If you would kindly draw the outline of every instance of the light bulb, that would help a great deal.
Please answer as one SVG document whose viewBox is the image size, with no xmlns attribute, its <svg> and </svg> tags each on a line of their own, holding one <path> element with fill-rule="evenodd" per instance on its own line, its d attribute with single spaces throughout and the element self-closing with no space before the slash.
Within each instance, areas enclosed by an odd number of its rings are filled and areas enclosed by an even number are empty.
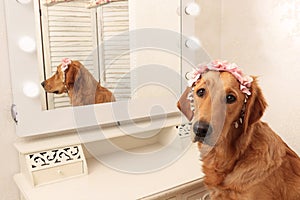
<svg viewBox="0 0 300 200">
<path fill-rule="evenodd" d="M 36 44 L 35 40 L 31 37 L 27 36 L 22 36 L 24 37 L 20 38 L 19 43 L 18 43 L 21 50 L 24 50 L 22 51 L 30 53 L 35 51 L 36 49 Z"/>
<path fill-rule="evenodd" d="M 23 4 L 28 4 L 32 1 L 30 0 L 16 0 L 18 3 Z"/>
<path fill-rule="evenodd" d="M 194 3 L 192 3 L 188 4 L 185 8 L 185 13 L 188 15 L 195 16 L 199 14 L 200 10 L 200 8 L 198 4 Z"/>
<path fill-rule="evenodd" d="M 23 92 L 27 97 L 34 98 L 38 96 L 40 92 L 39 88 L 36 83 L 32 82 L 26 82 L 25 84 L 24 82 L 23 88 Z"/>
<path fill-rule="evenodd" d="M 194 50 L 199 49 L 201 47 L 201 43 L 197 38 L 193 37 L 190 37 L 186 40 L 185 45 L 186 47 L 191 49 Z"/>
</svg>

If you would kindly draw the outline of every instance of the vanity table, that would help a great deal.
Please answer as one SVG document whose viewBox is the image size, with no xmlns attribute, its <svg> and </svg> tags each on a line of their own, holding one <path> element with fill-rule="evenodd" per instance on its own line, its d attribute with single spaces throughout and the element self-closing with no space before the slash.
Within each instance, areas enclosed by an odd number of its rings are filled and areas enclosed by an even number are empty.
<svg viewBox="0 0 300 200">
<path fill-rule="evenodd" d="M 122 124 L 101 129 L 108 138 L 96 140 L 99 130 L 85 130 L 83 135 L 77 131 L 68 133 L 47 136 L 29 137 L 15 143 L 15 147 L 19 151 L 21 172 L 15 175 L 14 179 L 19 188 L 23 200 L 56 199 L 70 199 L 77 200 L 98 198 L 103 199 L 132 199 L 147 200 L 170 199 L 185 200 L 208 199 L 208 192 L 201 181 L 204 175 L 201 171 L 201 162 L 199 158 L 199 151 L 196 144 L 191 143 L 190 124 L 175 126 L 181 119 L 180 113 L 175 112 L 166 119 L 164 128 L 158 130 L 145 128 L 143 132 L 136 132 L 129 135 L 120 133 L 127 124 Z M 136 125 L 142 126 L 148 121 L 139 121 Z M 85 134 L 89 137 L 84 138 Z"/>
<path fill-rule="evenodd" d="M 95 199 L 153 200 L 157 199 L 182 200 L 201 200 L 208 199 L 208 193 L 202 182 L 203 175 L 197 147 L 191 143 L 189 125 L 175 106 L 186 83 L 184 76 L 199 60 L 204 61 L 210 58 L 198 48 L 199 43 L 192 37 L 194 33 L 194 23 L 193 16 L 199 12 L 197 5 L 191 0 L 168 0 L 164 1 L 154 0 L 135 0 L 112 2 L 100 8 L 87 9 L 83 6 L 90 0 L 69 1 L 47 6 L 43 4 L 44 0 L 19 0 L 15 1 L 5 0 L 8 40 L 14 101 L 12 108 L 12 115 L 16 123 L 16 133 L 21 138 L 14 144 L 19 154 L 20 172 L 13 177 L 20 191 L 22 200 L 72 200 Z M 54 73 L 60 57 L 70 56 L 80 60 L 100 82 L 114 92 L 118 102 L 74 107 L 70 107 L 68 95 L 45 94 L 39 84 Z"/>
<path fill-rule="evenodd" d="M 39 185 L 34 186 L 32 181 L 26 177 L 26 172 L 22 171 L 14 177 L 15 181 L 19 188 L 23 200 L 35 200 L 70 199 L 74 200 L 91 199 L 139 199 L 143 200 L 166 199 L 182 200 L 186 199 L 193 200 L 205 198 L 208 193 L 202 183 L 201 163 L 198 158 L 199 152 L 195 144 L 191 144 L 186 150 L 177 160 L 161 169 L 152 172 L 136 174 L 119 171 L 106 166 L 93 157 L 86 156 L 86 162 L 87 168 L 84 167 L 80 169 L 89 171 L 78 176 L 75 175 L 68 178 L 64 177 L 68 175 L 76 166 L 66 163 L 57 167 L 46 168 L 39 176 L 46 177 L 54 176 L 55 180 L 45 183 L 35 183 Z M 66 138 L 69 144 L 65 143 L 61 145 L 73 146 L 70 144 L 79 142 L 76 134 L 69 134 L 60 137 L 42 139 L 29 142 L 32 144 L 27 144 L 27 142 L 17 143 L 16 146 L 20 153 L 20 158 L 31 150 L 39 151 L 39 146 L 43 150 L 47 144 L 54 142 L 62 141 Z M 131 151 L 137 152 L 146 152 L 160 148 L 162 144 L 158 141 L 153 144 L 149 144 L 142 147 L 131 149 Z M 112 153 L 109 155 L 113 159 L 120 159 L 118 153 Z M 187 137 L 180 139 L 184 142 L 188 142 L 191 138 Z M 50 181 L 48 180 L 42 180 L 37 176 L 36 178 L 41 181 Z M 165 134 L 163 130 L 161 134 Z"/>
</svg>

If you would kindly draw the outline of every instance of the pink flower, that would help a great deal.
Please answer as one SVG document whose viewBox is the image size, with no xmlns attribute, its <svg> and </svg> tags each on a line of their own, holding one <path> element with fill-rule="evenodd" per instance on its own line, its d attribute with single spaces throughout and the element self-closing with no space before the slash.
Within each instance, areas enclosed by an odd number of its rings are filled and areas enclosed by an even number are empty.
<svg viewBox="0 0 300 200">
<path fill-rule="evenodd" d="M 251 86 L 252 81 L 253 83 L 253 78 L 249 76 L 245 76 L 240 68 L 234 63 L 230 63 L 226 61 L 220 61 L 216 60 L 206 65 L 200 65 L 196 70 L 194 69 L 192 73 L 192 77 L 189 79 L 188 84 L 190 87 L 193 86 L 196 81 L 200 78 L 202 74 L 210 70 L 213 71 L 224 71 L 229 72 L 239 81 L 240 85 L 240 90 L 244 93 L 248 95 L 252 95 L 249 89 Z"/>
<path fill-rule="evenodd" d="M 249 89 L 250 88 L 245 87 L 247 86 L 241 85 L 240 84 L 240 89 L 241 91 L 249 96 L 251 95 L 251 93 Z"/>
<path fill-rule="evenodd" d="M 241 83 L 242 83 L 244 79 L 243 80 L 243 75 L 241 74 L 237 71 L 232 71 L 234 72 L 229 72 L 233 75 L 234 75 L 237 80 Z"/>
<path fill-rule="evenodd" d="M 197 70 L 198 73 L 202 74 L 208 70 L 208 67 L 205 65 L 200 65 Z"/>
<path fill-rule="evenodd" d="M 67 58 L 63 58 L 62 61 L 62 65 L 66 66 L 67 65 L 71 64 L 72 60 L 71 62 L 71 59 Z"/>
<path fill-rule="evenodd" d="M 233 64 L 229 64 L 227 67 L 227 70 L 230 71 L 235 71 L 239 68 L 238 67 L 235 63 L 231 63 Z"/>
<path fill-rule="evenodd" d="M 67 69 L 69 64 L 71 64 L 72 60 L 71 62 L 71 59 L 67 58 L 63 58 L 62 61 L 61 70 L 64 71 Z"/>
<path fill-rule="evenodd" d="M 247 87 L 251 87 L 251 83 L 253 82 L 253 78 L 249 76 L 244 76 L 244 79 L 242 83 L 244 85 Z"/>
</svg>

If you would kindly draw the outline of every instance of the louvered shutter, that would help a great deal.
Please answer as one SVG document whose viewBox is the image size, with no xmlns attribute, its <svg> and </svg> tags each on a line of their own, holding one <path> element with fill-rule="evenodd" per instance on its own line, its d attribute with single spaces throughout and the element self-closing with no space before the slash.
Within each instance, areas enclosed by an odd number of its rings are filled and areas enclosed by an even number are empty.
<svg viewBox="0 0 300 200">
<path fill-rule="evenodd" d="M 99 66 L 98 59 L 99 55 L 97 48 L 97 28 L 96 9 L 86 9 L 86 3 L 90 0 L 83 0 L 81 1 L 75 1 L 57 4 L 49 7 L 41 5 L 40 7 L 43 38 L 43 49 L 46 77 L 47 79 L 56 71 L 56 67 L 60 64 L 63 58 L 67 57 L 73 60 L 78 60 L 83 63 L 86 68 L 92 73 L 97 80 L 99 79 L 98 74 L 99 74 L 98 70 Z M 52 94 L 48 94 L 48 109 L 52 109 L 61 107 L 70 106 L 70 99 L 66 94 L 60 95 Z"/>
<path fill-rule="evenodd" d="M 101 62 L 100 74 L 101 84 L 108 88 L 113 92 L 115 96 L 118 101 L 126 100 L 130 99 L 131 95 L 130 74 L 130 58 L 129 51 L 130 47 L 129 42 L 129 22 L 128 1 L 122 1 L 103 5 L 105 6 L 98 7 L 97 12 L 98 12 L 99 42 L 100 42 L 99 46 L 100 64 Z"/>
</svg>

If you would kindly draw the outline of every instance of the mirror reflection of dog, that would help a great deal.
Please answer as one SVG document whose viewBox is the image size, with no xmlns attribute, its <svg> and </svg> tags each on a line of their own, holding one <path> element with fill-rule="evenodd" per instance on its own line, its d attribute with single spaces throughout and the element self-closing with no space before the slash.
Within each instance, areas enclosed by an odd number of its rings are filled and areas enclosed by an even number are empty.
<svg viewBox="0 0 300 200">
<path fill-rule="evenodd" d="M 256 199 L 263 200 L 300 200 L 300 157 L 265 123 L 260 120 L 266 108 L 267 104 L 255 77 L 244 76 L 238 66 L 223 62 L 214 62 L 193 72 L 193 76 L 189 85 L 178 102 L 178 106 L 188 119 L 193 121 L 192 129 L 195 137 L 194 141 L 198 143 L 199 149 L 201 153 L 201 159 L 203 164 L 202 168 L 205 175 L 204 182 L 210 191 L 210 198 L 213 200 L 252 200 Z M 191 110 L 190 100 L 186 98 L 193 87 L 193 103 L 195 111 Z"/>
<path fill-rule="evenodd" d="M 73 61 L 69 59 L 64 59 L 62 63 L 57 67 L 57 71 L 53 76 L 46 80 L 41 83 L 41 84 L 46 92 L 58 94 L 67 93 L 70 98 L 70 102 L 72 106 L 76 106 L 94 104 L 109 102 L 114 102 L 115 98 L 113 94 L 106 88 L 101 86 L 99 82 L 95 80 L 92 74 L 78 61 Z"/>
</svg>

